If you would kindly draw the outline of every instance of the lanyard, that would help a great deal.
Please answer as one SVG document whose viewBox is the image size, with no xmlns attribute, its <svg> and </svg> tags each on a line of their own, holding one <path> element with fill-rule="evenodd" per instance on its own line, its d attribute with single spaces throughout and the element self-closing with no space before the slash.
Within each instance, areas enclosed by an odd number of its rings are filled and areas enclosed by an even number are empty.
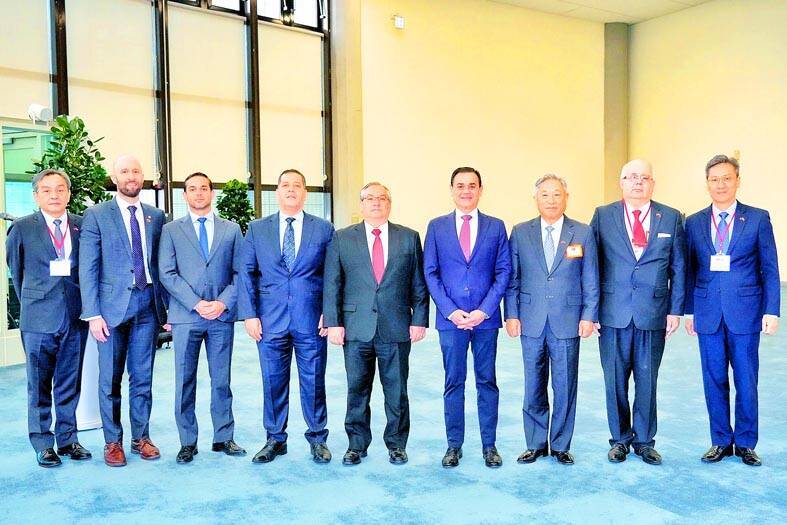
<svg viewBox="0 0 787 525">
<path fill-rule="evenodd" d="M 727 240 L 727 236 L 732 225 L 736 213 L 733 213 L 723 232 L 723 234 L 719 229 L 715 218 L 716 214 L 711 212 L 712 220 L 712 224 L 716 232 L 716 236 L 717 244 L 723 247 Z M 723 252 L 719 251 L 719 256 Z"/>
<path fill-rule="evenodd" d="M 47 230 L 51 239 L 52 239 L 57 254 L 59 259 L 64 258 L 64 248 L 66 237 L 68 233 L 68 218 L 66 218 L 65 226 L 66 232 L 60 242 L 57 241 L 52 229 L 47 226 Z"/>
<path fill-rule="evenodd" d="M 629 228 L 633 235 L 634 230 L 629 215 L 627 207 L 625 200 L 622 200 L 624 211 Z M 644 216 L 640 219 L 640 223 L 644 226 L 645 220 L 649 215 L 652 209 L 652 202 Z"/>
</svg>

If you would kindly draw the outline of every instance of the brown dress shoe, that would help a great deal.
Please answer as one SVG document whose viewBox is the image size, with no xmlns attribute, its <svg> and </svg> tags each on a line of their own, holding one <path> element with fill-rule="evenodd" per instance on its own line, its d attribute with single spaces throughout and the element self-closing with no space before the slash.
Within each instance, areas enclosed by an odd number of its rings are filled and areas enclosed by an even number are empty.
<svg viewBox="0 0 787 525">
<path fill-rule="evenodd" d="M 146 460 L 154 460 L 160 458 L 160 451 L 152 442 L 149 437 L 145 437 L 138 440 L 132 440 L 131 445 L 131 452 L 140 455 L 141 459 Z"/>
<path fill-rule="evenodd" d="M 107 443 L 104 448 L 104 460 L 107 465 L 111 467 L 121 467 L 127 465 L 125 454 L 121 443 L 115 442 Z"/>
</svg>

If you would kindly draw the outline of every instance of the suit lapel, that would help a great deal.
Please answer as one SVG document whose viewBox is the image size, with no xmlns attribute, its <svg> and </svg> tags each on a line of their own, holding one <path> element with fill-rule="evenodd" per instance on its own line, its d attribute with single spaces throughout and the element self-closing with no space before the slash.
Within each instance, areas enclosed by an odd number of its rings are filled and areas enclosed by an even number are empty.
<svg viewBox="0 0 787 525">
<path fill-rule="evenodd" d="M 186 215 L 186 216 L 179 220 L 179 225 L 182 231 L 185 236 L 190 242 L 200 257 L 205 258 L 202 254 L 202 250 L 199 245 L 199 243 L 190 215 Z"/>
<path fill-rule="evenodd" d="M 395 259 L 398 256 L 402 253 L 402 233 L 398 226 L 389 222 L 388 225 L 388 255 L 382 279 L 381 280 L 381 285 L 392 272 L 388 271 L 389 266 Z"/>
<path fill-rule="evenodd" d="M 78 265 L 79 250 L 79 227 L 77 224 L 77 216 L 69 213 L 68 216 L 68 228 L 71 241 L 71 252 L 70 256 L 72 269 Z"/>
<path fill-rule="evenodd" d="M 564 216 L 564 219 L 560 237 L 556 250 L 555 258 L 553 262 L 552 268 L 549 273 L 554 273 L 562 261 L 563 261 L 567 246 L 568 246 L 573 238 L 574 233 L 573 228 L 573 223 L 568 218 Z"/>
<path fill-rule="evenodd" d="M 631 241 L 626 227 L 624 215 L 626 211 L 623 206 L 622 202 L 614 203 L 613 210 L 613 219 L 620 235 L 621 235 L 631 257 L 636 260 Z"/>
<path fill-rule="evenodd" d="M 364 222 L 362 222 L 357 225 L 353 229 L 356 247 L 356 251 L 358 252 L 360 257 L 363 262 L 361 264 L 364 268 L 363 274 L 375 288 L 378 286 L 374 276 L 366 235 L 366 231 Z M 391 241 L 390 237 L 391 233 L 390 224 L 389 222 L 389 251 L 390 249 Z"/>
<path fill-rule="evenodd" d="M 207 262 L 211 261 L 218 249 L 228 227 L 227 223 L 214 214 L 214 232 L 212 242 L 210 247 Z"/>
<path fill-rule="evenodd" d="M 303 221 L 301 235 L 301 241 L 296 254 L 296 258 L 293 266 L 293 270 L 298 267 L 302 259 L 304 258 L 303 255 L 309 246 L 314 228 L 314 220 L 312 216 L 305 213 L 303 215 Z"/>
<path fill-rule="evenodd" d="M 153 222 L 152 215 L 147 205 L 140 202 L 141 205 L 142 219 L 145 225 L 145 233 L 146 251 L 148 265 L 150 265 L 152 260 L 152 249 L 153 235 L 152 230 Z"/>
<path fill-rule="evenodd" d="M 46 247 L 47 252 L 52 260 L 57 259 L 57 253 L 49 233 L 48 232 L 48 226 L 42 212 L 39 211 L 35 216 L 37 224 L 36 230 L 38 231 L 39 240 L 43 243 L 42 245 Z"/>
<path fill-rule="evenodd" d="M 663 215 L 661 206 L 651 200 L 650 219 L 650 226 L 648 234 L 648 242 L 646 247 L 642 254 L 640 260 L 652 251 L 653 241 L 658 238 L 658 229 Z"/>
<path fill-rule="evenodd" d="M 549 274 L 549 271 L 546 266 L 545 254 L 544 251 L 540 225 L 540 217 L 531 221 L 529 230 L 530 242 L 534 245 L 535 254 L 539 262 L 539 264 L 545 274 Z"/>
<path fill-rule="evenodd" d="M 442 217 L 439 225 L 444 231 L 439 233 L 447 236 L 450 240 L 451 245 L 460 259 L 465 260 L 464 254 L 462 250 L 459 238 L 459 234 L 456 230 L 456 216 L 454 211 L 447 215 Z"/>
<path fill-rule="evenodd" d="M 476 241 L 470 256 L 470 261 L 472 261 L 475 255 L 479 250 L 479 246 L 486 237 L 487 232 L 490 226 L 491 221 L 489 221 L 487 216 L 479 212 L 478 213 L 478 229 L 476 237 Z"/>
<path fill-rule="evenodd" d="M 116 230 L 119 231 L 126 242 L 120 243 L 123 244 L 127 252 L 129 259 L 131 258 L 131 250 L 130 245 L 131 241 L 127 232 L 117 200 L 113 199 L 110 203 L 110 209 L 113 221 L 115 222 Z"/>
<path fill-rule="evenodd" d="M 703 218 L 701 228 L 702 229 L 701 236 L 705 239 L 708 244 L 711 254 L 715 254 L 716 250 L 714 244 L 712 236 L 711 238 L 712 212 L 712 205 L 704 210 L 702 216 Z"/>
<path fill-rule="evenodd" d="M 746 215 L 749 208 L 738 201 L 736 208 L 734 221 L 735 221 L 733 228 L 731 232 L 732 237 L 726 253 L 729 255 L 735 247 L 737 243 L 737 241 L 743 233 L 744 230 L 747 223 Z"/>
</svg>

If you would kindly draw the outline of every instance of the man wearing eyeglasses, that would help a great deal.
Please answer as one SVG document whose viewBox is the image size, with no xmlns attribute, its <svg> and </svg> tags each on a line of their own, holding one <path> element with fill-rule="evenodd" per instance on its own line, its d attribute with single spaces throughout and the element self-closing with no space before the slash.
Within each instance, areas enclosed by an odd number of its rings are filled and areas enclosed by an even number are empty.
<svg viewBox="0 0 787 525">
<path fill-rule="evenodd" d="M 365 455 L 372 440 L 370 426 L 370 401 L 376 361 L 384 394 L 387 423 L 383 436 L 391 464 L 405 464 L 408 460 L 406 448 L 410 424 L 407 384 L 411 344 L 423 340 L 428 323 L 429 307 L 428 293 L 424 279 L 420 236 L 416 231 L 390 222 L 391 198 L 389 189 L 377 182 L 371 182 L 362 188 L 360 195 L 363 222 L 337 231 L 327 250 L 324 275 L 323 316 L 331 344 L 343 345 L 348 388 L 345 428 L 349 438 L 349 447 L 343 458 L 343 465 L 357 465 Z"/>
<path fill-rule="evenodd" d="M 655 184 L 652 168 L 649 162 L 637 158 L 624 165 L 619 176 L 623 200 L 597 208 L 591 222 L 598 248 L 601 292 L 598 329 L 601 362 L 604 374 L 608 422 L 611 434 L 608 461 L 615 463 L 624 461 L 631 448 L 648 464 L 659 465 L 663 459 L 654 447 L 657 426 L 656 407 L 656 389 L 658 373 L 666 339 L 678 329 L 684 308 L 686 261 L 686 244 L 681 215 L 678 210 L 651 200 Z M 633 412 L 628 397 L 628 383 L 633 374 L 635 385 Z"/>
<path fill-rule="evenodd" d="M 757 396 L 758 356 L 760 331 L 768 336 L 776 333 L 780 308 L 780 280 L 775 241 L 768 211 L 738 203 L 736 195 L 740 182 L 738 160 L 718 154 L 708 162 L 705 169 L 707 188 L 713 204 L 687 218 L 688 268 L 686 314 L 694 314 L 686 322 L 686 331 L 693 336 L 698 336 L 706 403 L 710 421 L 711 447 L 701 458 L 702 462 L 713 463 L 735 454 L 748 466 L 761 466 L 761 461 L 755 450 L 758 438 L 758 400 Z M 731 364 L 736 392 L 734 430 L 730 424 L 730 401 L 729 370 Z"/>
</svg>

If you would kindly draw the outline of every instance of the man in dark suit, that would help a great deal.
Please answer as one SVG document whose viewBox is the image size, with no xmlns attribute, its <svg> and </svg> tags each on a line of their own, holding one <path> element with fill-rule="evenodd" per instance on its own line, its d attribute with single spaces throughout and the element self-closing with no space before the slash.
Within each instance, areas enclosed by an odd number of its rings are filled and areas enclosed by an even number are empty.
<svg viewBox="0 0 787 525">
<path fill-rule="evenodd" d="M 321 325 L 323 278 L 326 249 L 333 236 L 334 228 L 329 222 L 303 211 L 307 195 L 305 178 L 298 170 L 285 170 L 279 177 L 276 193 L 280 211 L 250 223 L 242 250 L 239 299 L 239 318 L 244 320 L 247 333 L 257 344 L 263 380 L 264 401 L 263 422 L 267 433 L 265 446 L 253 457 L 253 463 L 266 463 L 287 452 L 287 427 L 289 407 L 290 366 L 294 352 L 298 371 L 302 411 L 307 427 L 305 436 L 310 446 L 313 462 L 328 463 L 332 456 L 325 442 L 328 436 L 325 382 L 327 356 L 326 331 Z"/>
<path fill-rule="evenodd" d="M 175 414 L 181 445 L 176 461 L 182 464 L 189 463 L 198 452 L 197 444 L 198 428 L 195 412 L 197 373 L 200 349 L 204 342 L 211 382 L 211 417 L 214 427 L 212 450 L 234 456 L 244 455 L 246 451 L 235 443 L 230 381 L 235 322 L 237 318 L 237 284 L 243 238 L 239 225 L 215 215 L 211 207 L 214 194 L 211 180 L 204 173 L 196 172 L 185 178 L 184 185 L 184 199 L 188 205 L 188 215 L 165 225 L 162 230 L 158 262 L 161 282 L 170 297 L 167 322 L 171 325 L 174 348 L 176 385 Z"/>
<path fill-rule="evenodd" d="M 144 175 L 139 161 L 131 156 L 121 156 L 114 163 L 112 177 L 118 192 L 115 198 L 88 209 L 84 217 L 80 241 L 79 271 L 82 302 L 82 319 L 88 321 L 90 332 L 98 341 L 99 363 L 99 404 L 105 440 L 104 459 L 107 465 L 115 467 L 126 465 L 120 416 L 121 406 L 121 383 L 124 369 L 128 364 L 129 386 L 129 408 L 132 434 L 131 451 L 146 460 L 159 459 L 160 453 L 149 437 L 149 422 L 152 403 L 152 378 L 156 339 L 159 328 L 165 320 L 164 293 L 159 280 L 158 253 L 161 230 L 165 220 L 163 211 L 140 202 L 139 195 L 143 185 Z"/>
<path fill-rule="evenodd" d="M 513 228 L 510 239 L 513 270 L 505 301 L 507 333 L 512 337 L 521 336 L 525 376 L 525 396 L 523 413 L 527 450 L 518 457 L 518 463 L 531 463 L 551 452 L 559 464 L 571 465 L 575 461 L 569 450 L 574 428 L 576 404 L 580 337 L 589 338 L 598 319 L 599 290 L 596 246 L 591 227 L 564 216 L 568 195 L 566 180 L 548 173 L 535 183 L 535 200 L 541 217 L 517 225 Z M 551 370 L 553 408 L 551 420 L 547 386 Z"/>
<path fill-rule="evenodd" d="M 650 164 L 643 160 L 632 160 L 622 167 L 620 181 L 623 200 L 597 208 L 591 222 L 598 248 L 601 289 L 599 337 L 600 355 L 605 380 L 608 422 L 611 433 L 608 461 L 616 463 L 624 461 L 631 448 L 648 464 L 661 465 L 661 457 L 654 447 L 657 426 L 656 407 L 656 384 L 666 338 L 677 330 L 684 308 L 686 261 L 686 243 L 680 211 L 651 200 L 655 182 Z M 632 413 L 628 398 L 628 381 L 633 373 L 635 384 L 635 396 Z"/>
<path fill-rule="evenodd" d="M 706 183 L 713 204 L 687 218 L 688 268 L 686 314 L 694 314 L 685 324 L 689 335 L 698 335 L 705 395 L 709 416 L 712 447 L 701 457 L 703 462 L 716 462 L 735 453 L 747 465 L 760 467 L 761 461 L 755 451 L 758 438 L 758 403 L 757 388 L 759 361 L 758 354 L 760 331 L 769 336 L 776 333 L 780 311 L 780 281 L 775 240 L 768 212 L 737 202 L 736 195 L 740 182 L 738 160 L 718 154 L 706 164 Z M 734 430 L 730 424 L 730 399 L 729 370 L 731 364 L 736 392 Z"/>
<path fill-rule="evenodd" d="M 442 461 L 443 468 L 457 467 L 462 454 L 465 427 L 464 406 L 468 347 L 472 347 L 483 458 L 487 467 L 496 468 L 503 464 L 496 447 L 499 396 L 495 371 L 498 332 L 502 324 L 500 304 L 510 277 L 511 263 L 505 226 L 501 220 L 478 212 L 478 204 L 483 190 L 480 173 L 472 167 L 459 167 L 451 175 L 451 194 L 457 208 L 449 214 L 433 219 L 428 226 L 424 248 L 424 272 L 427 285 L 438 311 L 436 318 L 445 369 L 444 408 L 448 447 Z"/>
<path fill-rule="evenodd" d="M 81 307 L 78 270 L 79 234 L 82 217 L 66 212 L 70 196 L 71 180 L 63 171 L 46 169 L 36 174 L 32 179 L 33 193 L 40 211 L 16 220 L 9 231 L 6 246 L 8 266 L 20 304 L 20 328 L 26 359 L 28 402 L 28 433 L 40 466 L 53 467 L 61 465 L 59 456 L 68 456 L 73 460 L 88 460 L 92 454 L 78 443 L 75 411 L 79 400 L 82 364 L 87 335 L 87 325 L 79 319 Z M 56 418 L 55 433 L 51 431 L 53 391 Z M 55 438 L 58 446 L 56 454 L 54 448 Z"/>
<path fill-rule="evenodd" d="M 345 366 L 348 378 L 347 412 L 344 425 L 349 438 L 349 447 L 343 458 L 343 465 L 354 465 L 361 462 L 371 441 L 370 418 L 370 402 L 376 360 L 384 393 L 387 422 L 383 438 L 389 452 L 389 461 L 394 464 L 407 463 L 406 446 L 410 424 L 407 385 L 410 345 L 423 339 L 428 322 L 429 300 L 423 273 L 422 250 L 419 234 L 409 228 L 388 222 L 391 206 L 390 190 L 376 181 L 365 185 L 360 194 L 363 222 L 337 231 L 327 250 L 323 302 L 324 326 L 328 327 L 328 336 L 331 343 L 344 346 Z"/>
</svg>

